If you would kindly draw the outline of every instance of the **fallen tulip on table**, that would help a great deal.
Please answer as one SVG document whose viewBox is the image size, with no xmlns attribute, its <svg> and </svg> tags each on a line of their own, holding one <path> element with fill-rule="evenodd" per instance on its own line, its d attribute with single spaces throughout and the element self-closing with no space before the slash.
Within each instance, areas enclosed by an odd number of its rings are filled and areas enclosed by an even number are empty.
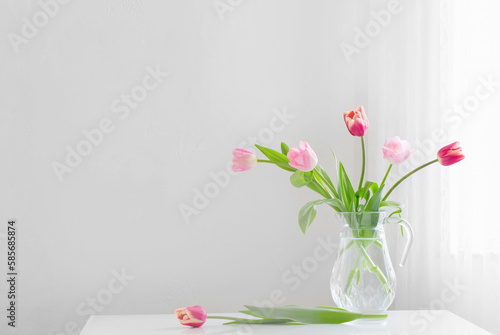
<svg viewBox="0 0 500 335">
<path fill-rule="evenodd" d="M 199 306 L 193 306 L 177 309 L 175 313 L 181 324 L 193 327 L 199 327 L 203 325 L 207 319 L 215 319 L 230 320 L 223 325 L 236 324 L 282 324 L 287 325 L 310 324 L 338 324 L 353 321 L 359 319 L 382 319 L 387 318 L 387 314 L 369 314 L 353 313 L 341 308 L 325 306 L 313 307 L 308 307 L 293 305 L 272 308 L 268 307 L 261 307 L 245 305 L 247 309 L 239 312 L 255 318 L 243 318 L 215 315 L 211 316 L 207 315 L 203 307 Z"/>
</svg>

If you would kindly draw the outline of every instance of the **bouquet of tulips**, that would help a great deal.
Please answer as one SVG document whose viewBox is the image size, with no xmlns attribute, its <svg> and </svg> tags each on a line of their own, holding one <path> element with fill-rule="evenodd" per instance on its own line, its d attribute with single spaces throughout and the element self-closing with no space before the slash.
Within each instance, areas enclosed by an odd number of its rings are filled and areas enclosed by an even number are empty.
<svg viewBox="0 0 500 335">
<path fill-rule="evenodd" d="M 364 107 L 360 106 L 354 110 L 345 112 L 343 116 L 345 123 L 350 134 L 361 139 L 362 155 L 362 169 L 357 189 L 354 188 L 342 163 L 333 155 L 337 168 L 336 185 L 332 180 L 322 166 L 318 163 L 318 159 L 313 149 L 304 141 L 299 141 L 299 147 L 289 148 L 285 143 L 281 142 L 281 152 L 258 145 L 254 145 L 268 159 L 258 159 L 255 153 L 245 149 L 238 148 L 233 151 L 232 170 L 236 172 L 251 170 L 259 163 L 273 164 L 282 169 L 291 172 L 290 180 L 293 186 L 300 188 L 305 186 L 321 195 L 322 199 L 312 201 L 305 204 L 299 212 L 299 224 L 303 234 L 314 220 L 317 211 L 316 206 L 325 203 L 339 213 L 357 213 L 356 217 L 362 218 L 364 212 L 371 212 L 390 211 L 390 216 L 401 213 L 401 204 L 387 199 L 395 188 L 410 176 L 421 169 L 437 162 L 444 166 L 455 164 L 465 158 L 458 142 L 447 145 L 439 150 L 436 158 L 414 169 L 400 179 L 384 194 L 385 183 L 393 165 L 401 163 L 411 155 L 412 150 L 408 141 L 402 140 L 397 136 L 386 140 L 382 150 L 384 158 L 390 163 L 386 172 L 380 183 L 373 181 L 364 181 L 365 169 L 365 148 L 364 137 L 370 126 Z M 359 227 L 360 223 L 356 220 L 349 225 Z"/>
</svg>

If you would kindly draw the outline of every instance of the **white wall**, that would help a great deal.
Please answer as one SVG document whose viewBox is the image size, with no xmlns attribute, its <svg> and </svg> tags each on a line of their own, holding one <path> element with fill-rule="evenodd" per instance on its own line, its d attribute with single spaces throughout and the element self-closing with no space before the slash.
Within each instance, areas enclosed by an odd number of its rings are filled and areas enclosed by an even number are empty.
<svg viewBox="0 0 500 335">
<path fill-rule="evenodd" d="M 89 314 L 89 299 L 99 298 L 95 309 L 100 314 L 172 313 L 175 308 L 200 303 L 210 312 L 233 311 L 245 304 L 264 301 L 275 289 L 283 291 L 284 303 L 311 304 L 332 304 L 328 283 L 335 256 L 322 261 L 297 290 L 282 280 L 282 274 L 313 256 L 319 238 L 337 240 L 338 230 L 331 212 L 322 209 L 308 235 L 302 236 L 297 223 L 297 212 L 304 202 L 317 198 L 311 191 L 294 189 L 288 182 L 288 173 L 269 166 L 258 166 L 254 171 L 230 177 L 229 184 L 187 224 L 180 213 L 180 204 L 192 205 L 195 189 L 202 190 L 211 180 L 210 173 L 225 171 L 232 149 L 251 136 L 265 133 L 277 111 L 292 113 L 294 118 L 266 144 L 277 149 L 281 139 L 293 146 L 305 139 L 315 148 L 322 164 L 332 172 L 331 146 L 357 179 L 359 143 L 346 132 L 340 113 L 363 103 L 365 87 L 355 79 L 361 64 L 348 63 L 339 49 L 339 42 L 351 39 L 358 14 L 353 1 L 243 1 L 219 17 L 213 1 L 145 1 L 141 0 L 73 1 L 61 6 L 44 27 L 18 45 L 18 53 L 7 37 L 22 33 L 23 17 L 31 18 L 42 9 L 37 1 L 0 1 L 0 6 L 0 65 L 1 229 L 4 234 L 8 217 L 19 221 L 19 244 L 18 329 L 24 334 L 75 333 L 72 329 L 81 327 Z M 54 162 L 65 163 L 68 146 L 74 149 L 85 138 L 81 131 L 96 128 L 103 119 L 111 119 L 113 129 L 72 172 L 64 173 L 60 183 L 53 169 Z M 122 120 L 111 108 L 112 102 L 143 83 L 149 66 L 171 74 Z M 117 284 L 112 271 L 124 271 L 131 277 L 124 288 Z M 0 266 L 5 269 L 5 249 L 2 245 Z M 117 293 L 107 295 L 110 282 Z M 7 300 L 1 293 L 2 311 Z M 1 329 L 7 329 L 3 315 Z"/>
</svg>

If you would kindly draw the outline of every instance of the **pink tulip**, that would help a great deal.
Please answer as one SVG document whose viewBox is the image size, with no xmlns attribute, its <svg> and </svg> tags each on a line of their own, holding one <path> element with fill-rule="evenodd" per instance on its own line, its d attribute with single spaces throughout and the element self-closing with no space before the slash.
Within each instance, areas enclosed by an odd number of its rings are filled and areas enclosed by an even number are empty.
<svg viewBox="0 0 500 335">
<path fill-rule="evenodd" d="M 446 146 L 445 146 L 438 151 L 437 155 L 439 163 L 444 166 L 448 166 L 456 163 L 464 159 L 465 157 L 462 152 L 462 150 L 459 142 L 455 142 Z"/>
<path fill-rule="evenodd" d="M 346 112 L 344 114 L 344 120 L 349 131 L 353 136 L 363 137 L 370 127 L 369 122 L 363 107 L 359 105 L 354 111 Z"/>
<path fill-rule="evenodd" d="M 395 137 L 387 139 L 382 149 L 384 158 L 392 164 L 396 164 L 400 163 L 404 161 L 409 157 L 412 152 L 409 142 L 405 140 L 401 140 L 397 135 Z"/>
<path fill-rule="evenodd" d="M 194 327 L 198 327 L 202 326 L 205 322 L 207 318 L 207 313 L 203 307 L 196 305 L 188 307 L 176 309 L 175 314 L 178 319 L 179 319 L 181 324 L 184 325 Z"/>
<path fill-rule="evenodd" d="M 286 156 L 290 159 L 289 165 L 294 168 L 306 172 L 313 170 L 316 166 L 318 161 L 317 157 L 315 153 L 306 141 L 299 141 L 299 148 L 290 148 Z"/>
<path fill-rule="evenodd" d="M 251 169 L 256 166 L 257 162 L 257 156 L 253 152 L 240 148 L 236 148 L 238 149 L 233 150 L 233 156 L 232 163 L 233 161 L 232 171 L 237 172 L 246 171 Z"/>
</svg>

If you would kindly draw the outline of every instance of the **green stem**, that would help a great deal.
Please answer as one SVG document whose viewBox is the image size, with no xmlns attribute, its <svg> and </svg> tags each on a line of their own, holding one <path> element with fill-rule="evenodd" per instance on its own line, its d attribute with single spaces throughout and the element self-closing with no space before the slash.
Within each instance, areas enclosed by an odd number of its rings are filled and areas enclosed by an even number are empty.
<svg viewBox="0 0 500 335">
<path fill-rule="evenodd" d="M 438 159 L 434 159 L 436 160 L 431 161 L 420 166 L 416 168 L 404 176 L 395 184 L 393 186 L 388 192 L 382 200 L 383 201 L 387 199 L 387 198 L 396 187 L 407 178 L 418 171 L 434 163 L 438 162 Z"/>
<path fill-rule="evenodd" d="M 355 243 L 361 253 L 361 255 L 368 266 L 368 270 L 374 273 L 379 280 L 384 286 L 385 289 L 388 294 L 391 292 L 387 280 L 385 276 L 377 265 L 376 265 L 368 254 L 362 242 L 355 240 Z M 349 275 L 344 292 L 348 293 L 347 292 L 351 285 L 356 271 L 359 271 L 359 258 L 355 263 Z"/>
<path fill-rule="evenodd" d="M 338 257 L 340 258 L 344 252 L 351 248 L 355 241 L 353 240 L 351 240 L 348 244 L 339 251 L 339 255 Z M 381 249 L 383 249 L 383 246 L 381 242 L 377 240 L 372 243 Z"/>
<path fill-rule="evenodd" d="M 341 258 L 339 257 L 354 244 L 354 242 L 352 239 L 348 244 L 339 251 L 339 256 L 337 257 Z"/>
<path fill-rule="evenodd" d="M 359 183 L 358 190 L 361 189 L 363 183 L 365 171 L 365 149 L 364 138 L 365 137 L 361 136 L 362 154 L 362 170 L 360 179 Z"/>
<path fill-rule="evenodd" d="M 380 186 L 384 185 L 384 184 L 386 180 L 393 165 L 394 164 L 390 164 L 386 173 L 380 185 Z"/>
<path fill-rule="evenodd" d="M 360 242 L 356 240 L 356 244 L 361 252 L 362 256 L 363 256 L 365 261 L 366 261 L 370 271 L 371 271 L 377 276 L 379 280 L 386 288 L 387 293 L 390 293 L 390 289 L 388 286 L 387 280 L 384 275 L 380 269 L 373 261 L 362 244 L 357 242 Z"/>
<path fill-rule="evenodd" d="M 211 316 L 207 315 L 206 319 L 221 319 L 237 321 L 241 319 L 241 318 L 234 317 L 218 316 Z"/>
<path fill-rule="evenodd" d="M 358 270 L 359 257 L 358 257 L 355 262 L 352 269 L 351 270 L 349 275 L 348 278 L 346 285 L 344 289 L 344 292 L 348 293 L 347 292 L 351 285 L 355 274 L 356 274 L 357 268 Z"/>
<path fill-rule="evenodd" d="M 355 238 L 348 243 L 342 250 L 341 248 L 339 255 L 354 245 L 358 248 L 362 260 L 358 258 L 355 263 L 349 274 L 348 278 L 344 292 L 348 293 L 347 292 L 351 285 L 355 275 L 356 275 L 356 271 L 360 271 L 360 260 L 361 262 L 361 268 L 366 263 L 368 270 L 375 274 L 379 280 L 383 285 L 388 295 L 391 291 L 385 276 L 379 267 L 375 264 L 366 250 L 364 241 L 364 238 L 358 233 L 353 230 L 353 235 Z M 373 242 L 371 241 L 365 241 L 370 243 L 366 247 L 368 247 L 373 243 L 382 249 L 382 244 L 378 241 Z"/>
</svg>

